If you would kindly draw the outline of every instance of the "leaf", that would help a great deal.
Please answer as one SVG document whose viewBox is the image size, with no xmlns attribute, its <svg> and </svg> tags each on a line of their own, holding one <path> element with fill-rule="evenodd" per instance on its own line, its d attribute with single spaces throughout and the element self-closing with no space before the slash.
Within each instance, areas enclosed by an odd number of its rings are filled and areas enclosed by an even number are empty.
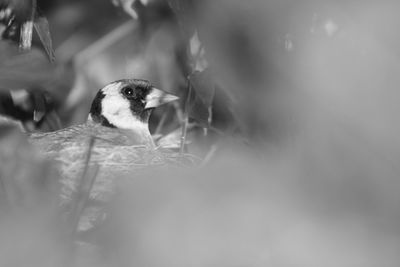
<svg viewBox="0 0 400 267">
<path fill-rule="evenodd" d="M 22 51 L 28 51 L 31 49 L 32 43 L 33 28 L 33 24 L 32 21 L 27 21 L 21 25 L 20 32 L 20 39 L 19 46 Z"/>
<path fill-rule="evenodd" d="M 191 75 L 190 79 L 193 87 L 196 93 L 196 94 L 207 107 L 211 106 L 215 93 L 215 84 L 212 77 L 209 72 L 210 71 L 204 71 L 202 72 L 195 72 L 195 73 Z"/>
<path fill-rule="evenodd" d="M 44 16 L 40 15 L 35 19 L 34 26 L 36 31 L 39 37 L 48 56 L 50 61 L 54 63 L 55 57 L 54 51 L 53 49 L 51 36 L 49 28 L 49 24 L 47 18 Z"/>
<path fill-rule="evenodd" d="M 199 123 L 204 127 L 209 127 L 210 122 L 209 124 L 210 111 L 201 101 L 196 95 L 192 103 L 191 104 L 189 112 L 189 117 L 195 120 Z"/>
<path fill-rule="evenodd" d="M 32 49 L 28 52 L 20 53 L 16 46 L 9 42 L 4 42 L 0 41 L 0 90 L 6 90 L 24 88 L 30 88 L 41 85 L 53 80 L 58 79 L 56 69 L 54 65 L 50 64 L 42 52 L 35 48 Z"/>
<path fill-rule="evenodd" d="M 191 101 L 189 112 L 189 116 L 194 119 L 200 123 L 205 127 L 208 127 L 211 121 L 211 113 L 212 103 L 214 98 L 215 92 L 215 85 L 211 76 L 207 70 L 202 72 L 197 72 L 193 73 L 190 77 L 190 81 L 193 88 L 193 98 Z"/>
<path fill-rule="evenodd" d="M 195 31 L 189 41 L 189 48 L 191 56 L 192 64 L 191 62 L 192 68 L 192 70 L 202 72 L 207 69 L 208 65 L 209 65 L 207 60 L 205 56 L 205 50 L 199 38 L 198 33 L 199 32 Z"/>
</svg>

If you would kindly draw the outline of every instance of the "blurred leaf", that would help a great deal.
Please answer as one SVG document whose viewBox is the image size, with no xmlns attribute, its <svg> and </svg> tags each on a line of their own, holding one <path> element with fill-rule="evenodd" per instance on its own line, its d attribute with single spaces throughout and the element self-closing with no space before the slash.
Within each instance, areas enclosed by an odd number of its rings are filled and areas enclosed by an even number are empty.
<svg viewBox="0 0 400 267">
<path fill-rule="evenodd" d="M 136 0 L 112 0 L 112 3 L 116 6 L 121 6 L 125 13 L 132 17 L 133 19 L 137 19 L 138 17 L 138 15 L 133 6 Z"/>
<path fill-rule="evenodd" d="M 176 13 L 182 13 L 184 10 L 184 8 L 180 0 L 168 0 L 168 3 L 172 10 Z"/>
<path fill-rule="evenodd" d="M 2 124 L 0 127 L 1 136 L 0 137 L 0 175 L 4 193 L 8 203 L 14 208 L 21 207 L 30 207 L 39 203 L 43 204 L 48 203 L 49 199 L 58 196 L 58 182 L 53 178 L 57 173 L 53 165 L 48 161 L 38 156 L 37 152 L 27 141 L 25 136 L 18 127 L 14 127 L 11 123 L 7 124 Z"/>
<path fill-rule="evenodd" d="M 48 56 L 50 61 L 52 62 L 55 60 L 55 56 L 52 44 L 52 41 L 50 33 L 48 20 L 44 16 L 40 15 L 35 19 L 34 26 L 39 37 Z"/>
<path fill-rule="evenodd" d="M 61 128 L 61 124 L 60 119 L 55 110 L 55 103 L 53 97 L 47 92 L 39 89 L 31 90 L 20 89 L 10 91 L 0 92 L 0 113 L 21 122 L 26 131 L 53 131 Z"/>
<path fill-rule="evenodd" d="M 192 75 L 191 76 L 191 82 L 196 94 L 207 107 L 211 106 L 214 97 L 215 91 L 215 85 L 211 76 L 209 72 L 208 71 L 205 71 L 201 72 L 196 72 Z"/>
<path fill-rule="evenodd" d="M 27 21 L 30 17 L 32 9 L 37 4 L 34 1 L 30 0 L 0 0 L 0 6 L 6 7 L 11 9 L 13 14 L 15 15 L 15 18 L 19 23 Z"/>
<path fill-rule="evenodd" d="M 22 51 L 28 51 L 31 49 L 32 45 L 33 26 L 33 22 L 31 21 L 27 21 L 21 25 L 20 30 L 20 37 L 19 46 Z"/>
<path fill-rule="evenodd" d="M 196 72 L 191 75 L 190 79 L 193 89 L 193 99 L 190 106 L 189 112 L 189 116 L 197 121 L 203 125 L 204 127 L 208 127 L 210 123 L 211 108 L 215 93 L 215 85 L 208 71 L 201 72 Z"/>
<path fill-rule="evenodd" d="M 182 31 L 187 35 L 187 38 L 190 38 L 193 34 L 196 28 L 196 26 L 194 20 L 195 16 L 194 15 L 194 1 L 180 0 L 168 0 L 168 3 L 170 7 L 177 17 L 178 18 L 179 26 L 180 26 Z"/>
<path fill-rule="evenodd" d="M 20 33 L 19 48 L 23 51 L 27 51 L 31 49 L 32 45 L 33 28 L 34 20 L 37 8 L 37 2 L 36 0 L 24 1 L 16 1 L 14 0 L 14 2 L 19 2 L 25 5 L 25 6 L 29 6 L 29 12 L 22 18 L 24 22 L 22 24 L 20 27 Z"/>
<path fill-rule="evenodd" d="M 196 30 L 190 39 L 189 44 L 190 53 L 192 58 L 192 69 L 195 71 L 201 71 L 199 72 L 205 71 L 209 64 L 205 56 L 205 50 L 199 38 L 197 31 Z"/>
<path fill-rule="evenodd" d="M 45 116 L 46 112 L 46 104 L 45 99 L 42 94 L 37 93 L 33 93 L 32 95 L 32 99 L 34 104 L 33 119 L 35 122 L 39 122 Z"/>
<path fill-rule="evenodd" d="M 3 37 L 6 39 L 19 43 L 20 49 L 24 51 L 30 50 L 32 45 L 33 28 L 34 26 L 42 43 L 48 56 L 50 61 L 54 61 L 55 58 L 49 28 L 48 22 L 44 15 L 38 10 L 36 0 L 15 0 L 11 1 L 0 1 L 0 6 L 3 5 L 3 8 L 7 8 L 11 14 L 3 23 L 6 27 Z"/>
<path fill-rule="evenodd" d="M 157 145 L 163 148 L 175 149 L 179 149 L 181 144 L 182 131 L 181 128 L 178 128 L 163 136 L 161 135 L 157 136 L 153 136 Z M 187 131 L 189 131 L 196 126 L 193 124 L 189 124 L 187 127 Z M 190 144 L 191 142 L 185 140 L 185 145 Z"/>
<path fill-rule="evenodd" d="M 5 90 L 21 88 L 30 88 L 42 85 L 47 82 L 54 80 L 56 78 L 57 70 L 54 65 L 50 64 L 40 50 L 34 48 L 28 52 L 22 53 L 19 52 L 18 48 L 9 42 L 0 42 L 0 90 Z"/>
</svg>

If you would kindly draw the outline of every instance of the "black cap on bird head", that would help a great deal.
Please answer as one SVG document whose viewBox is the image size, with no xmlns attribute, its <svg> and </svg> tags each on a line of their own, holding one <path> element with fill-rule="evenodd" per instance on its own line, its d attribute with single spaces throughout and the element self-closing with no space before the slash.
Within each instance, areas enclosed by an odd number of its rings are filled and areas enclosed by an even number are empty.
<svg viewBox="0 0 400 267">
<path fill-rule="evenodd" d="M 137 79 L 126 79 L 113 82 L 100 89 L 93 101 L 89 115 L 89 119 L 104 126 L 125 129 L 130 129 L 134 130 L 145 127 L 148 131 L 148 120 L 152 110 L 157 107 L 164 104 L 178 99 L 178 97 L 174 96 L 152 86 L 149 81 Z"/>
</svg>

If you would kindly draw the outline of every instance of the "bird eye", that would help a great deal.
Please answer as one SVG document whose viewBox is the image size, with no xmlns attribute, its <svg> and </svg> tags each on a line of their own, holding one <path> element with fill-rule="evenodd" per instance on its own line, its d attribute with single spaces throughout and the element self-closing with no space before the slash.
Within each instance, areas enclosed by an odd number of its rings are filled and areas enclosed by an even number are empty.
<svg viewBox="0 0 400 267">
<path fill-rule="evenodd" d="M 122 93 L 128 98 L 132 98 L 134 95 L 134 91 L 133 89 L 129 87 L 126 87 L 122 89 Z"/>
</svg>

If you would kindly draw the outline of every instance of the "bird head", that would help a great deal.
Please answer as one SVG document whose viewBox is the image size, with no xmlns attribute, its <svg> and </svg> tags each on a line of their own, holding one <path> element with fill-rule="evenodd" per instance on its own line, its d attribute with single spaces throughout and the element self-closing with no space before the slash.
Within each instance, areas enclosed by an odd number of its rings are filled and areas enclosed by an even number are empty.
<svg viewBox="0 0 400 267">
<path fill-rule="evenodd" d="M 178 99 L 179 98 L 154 87 L 147 80 L 133 79 L 125 79 L 113 82 L 100 89 L 93 101 L 89 115 L 89 120 L 107 127 L 129 130 L 138 130 L 143 129 L 148 131 L 148 120 L 153 109 L 161 105 Z"/>
</svg>

